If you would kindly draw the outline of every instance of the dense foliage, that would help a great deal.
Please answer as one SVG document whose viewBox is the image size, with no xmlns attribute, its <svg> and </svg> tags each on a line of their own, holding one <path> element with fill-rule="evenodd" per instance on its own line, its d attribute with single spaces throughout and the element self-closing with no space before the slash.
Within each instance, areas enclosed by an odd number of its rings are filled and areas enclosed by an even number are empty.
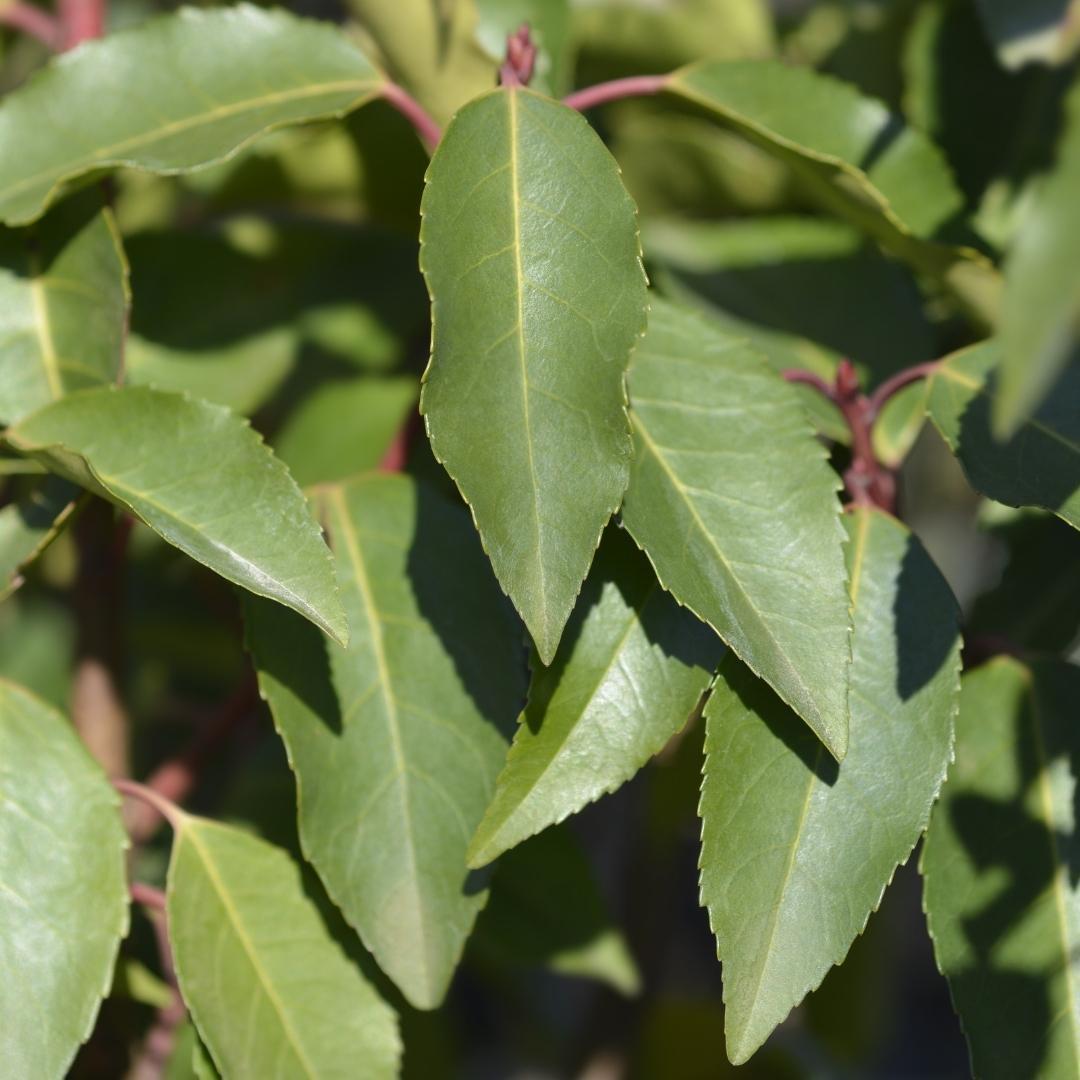
<svg viewBox="0 0 1080 1080">
<path fill-rule="evenodd" d="M 7 0 L 0 80 L 0 1068 L 8 1076 L 353 1077 L 508 1075 L 530 1063 L 559 1074 L 714 1077 L 743 1062 L 764 1075 L 949 1072 L 956 1056 L 892 1049 L 887 1028 L 947 1045 L 959 1036 L 943 992 L 923 1029 L 911 1018 L 909 953 L 933 949 L 979 1077 L 1080 1077 L 1080 838 L 1076 835 L 1080 596 L 1080 6 L 991 0 L 661 0 L 348 0 L 306 14 L 246 5 L 155 11 L 147 1 L 60 0 L 56 11 Z"/>
</svg>

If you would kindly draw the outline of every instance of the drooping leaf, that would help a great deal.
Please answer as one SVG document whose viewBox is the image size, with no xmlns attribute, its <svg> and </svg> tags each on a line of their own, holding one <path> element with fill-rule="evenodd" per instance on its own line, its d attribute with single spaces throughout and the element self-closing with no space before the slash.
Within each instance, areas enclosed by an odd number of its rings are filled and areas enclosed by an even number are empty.
<svg viewBox="0 0 1080 1080">
<path fill-rule="evenodd" d="M 519 627 L 496 586 L 465 512 L 403 476 L 375 475 L 319 489 L 315 499 L 335 552 L 352 634 L 348 651 L 326 645 L 301 622 L 275 606 L 251 602 L 247 608 L 247 635 L 264 695 L 287 747 L 298 785 L 301 841 L 329 892 L 383 968 L 411 1002 L 426 1009 L 439 1004 L 486 893 L 466 875 L 465 850 L 489 800 L 506 748 L 505 732 L 522 705 L 526 686 Z"/>
<path fill-rule="evenodd" d="M 48 477 L 33 484 L 17 499 L 0 509 L 0 600 L 6 599 L 21 583 L 21 570 L 41 553 L 64 526 L 74 510 L 79 492 L 77 487 L 57 477 Z"/>
<path fill-rule="evenodd" d="M 838 767 L 769 688 L 733 659 L 725 659 L 707 707 L 706 759 L 700 809 L 702 818 L 701 895 L 709 913 L 723 967 L 728 1053 L 734 1063 L 744 1062 L 809 991 L 817 987 L 832 965 L 840 963 L 878 904 L 897 866 L 908 858 L 927 821 L 950 760 L 959 683 L 958 610 L 948 587 L 912 533 L 882 512 L 860 509 L 846 517 L 851 540 L 848 551 L 854 624 L 850 737 L 847 755 Z"/>
<path fill-rule="evenodd" d="M 994 587 L 978 598 L 967 620 L 967 631 L 972 636 L 1007 642 L 1024 649 L 1052 653 L 1064 651 L 1080 636 L 1080 534 L 1050 514 L 1028 510 L 1015 513 L 1007 520 L 990 524 L 987 531 L 1004 545 L 1006 561 L 999 580 Z"/>
<path fill-rule="evenodd" d="M 1080 83 L 1076 84 L 1066 100 L 1067 117 L 1065 129 L 1058 146 L 1055 166 L 1039 188 L 1023 216 L 1006 265 L 1001 331 L 1000 391 L 994 400 L 993 424 L 998 436 L 1012 434 L 1046 397 L 1070 359 L 1080 365 L 1080 246 L 1074 242 L 1080 230 Z"/>
<path fill-rule="evenodd" d="M 0 890 L 0 966 L 11 976 L 0 981 L 0 1057 L 5 1072 L 14 1077 L 62 1077 L 93 1026 L 99 1005 L 109 989 L 118 948 L 129 924 L 124 850 L 127 844 L 119 813 L 119 799 L 64 717 L 17 684 L 0 679 Z"/>
<path fill-rule="evenodd" d="M 976 6 L 982 18 L 987 34 L 995 46 L 1001 63 L 1008 68 L 1017 69 L 1033 61 L 1044 63 L 1061 63 L 1074 51 L 1080 40 L 1076 25 L 1080 7 L 1075 0 L 1027 0 L 1021 5 L 1006 0 L 976 0 Z"/>
<path fill-rule="evenodd" d="M 292 414 L 275 441 L 275 450 L 300 484 L 305 485 L 341 480 L 376 466 L 411 411 L 415 414 L 417 386 L 415 377 L 399 376 L 385 379 L 363 378 L 327 383 L 305 398 Z"/>
<path fill-rule="evenodd" d="M 293 608 L 339 640 L 347 639 L 348 629 L 336 587 L 332 561 L 296 483 L 248 424 L 226 409 L 176 394 L 139 387 L 78 391 L 38 411 L 7 431 L 5 437 L 17 450 L 35 457 L 53 470 L 135 514 L 170 543 L 239 586 Z"/>
<path fill-rule="evenodd" d="M 648 333 L 636 352 L 629 378 L 636 457 L 622 515 L 626 528 L 649 556 L 663 586 L 707 623 L 803 717 L 839 760 L 847 744 L 847 681 L 850 659 L 849 622 L 836 475 L 825 462 L 825 450 L 815 441 L 796 392 L 749 346 L 720 332 L 696 313 L 654 300 Z"/>
<path fill-rule="evenodd" d="M 396 1075 L 401 1051 L 395 1016 L 333 939 L 305 891 L 299 868 L 285 852 L 243 831 L 184 814 L 178 818 L 168 875 L 167 910 L 170 939 L 181 993 L 214 1060 L 224 1076 L 257 1080 L 272 1076 L 363 1078 L 382 1080 Z"/>
<path fill-rule="evenodd" d="M 953 1000 L 968 1039 L 974 1074 L 992 1080 L 1012 1080 L 1018 1076 L 1065 1077 L 1080 1073 L 1080 993 L 1080 902 L 1075 869 L 1080 852 L 1075 825 L 1074 787 L 1080 743 L 1075 706 L 1080 697 L 1080 669 L 1053 660 L 1027 666 L 1012 658 L 998 658 L 965 676 L 957 729 L 956 760 L 932 818 L 921 860 L 925 907 L 938 965 L 948 979 Z"/>
<path fill-rule="evenodd" d="M 490 901 L 480 915 L 470 948 L 499 964 L 541 966 L 561 974 L 596 979 L 629 996 L 640 991 L 640 976 L 624 937 L 612 921 L 581 846 L 566 827 L 551 827 L 501 858 L 493 876 Z"/>
<path fill-rule="evenodd" d="M 115 381 L 120 371 L 128 301 L 126 264 L 112 217 L 97 195 L 76 199 L 56 210 L 35 228 L 27 230 L 0 229 L 0 425 L 10 423 L 72 390 Z"/>
<path fill-rule="evenodd" d="M 126 166 L 166 174 L 192 169 L 226 158 L 259 134 L 282 125 L 342 115 L 378 95 L 383 81 L 369 61 L 336 27 L 247 4 L 221 9 L 183 9 L 91 43 L 53 63 L 5 99 L 0 109 L 0 144 L 21 147 L 0 161 L 0 220 L 21 225 L 40 215 L 69 181 L 107 167 Z"/>
<path fill-rule="evenodd" d="M 468 104 L 447 130 L 430 167 L 422 206 L 421 261 L 433 302 L 432 355 L 420 401 L 433 449 L 467 499 L 498 579 L 522 615 L 544 663 L 550 662 L 606 523 L 619 504 L 626 486 L 631 448 L 625 408 L 624 374 L 630 351 L 645 325 L 646 297 L 633 204 L 623 189 L 614 160 L 582 117 L 566 107 L 521 89 L 502 89 Z"/>
<path fill-rule="evenodd" d="M 804 68 L 769 62 L 698 63 L 672 74 L 666 88 L 714 113 L 721 121 L 786 162 L 810 192 L 827 209 L 852 222 L 917 271 L 941 280 L 976 320 L 988 325 L 995 324 L 1000 284 L 997 274 L 986 260 L 971 249 L 949 246 L 932 239 L 961 208 L 962 200 L 941 154 L 923 134 L 901 125 L 883 104 L 836 80 Z"/>
<path fill-rule="evenodd" d="M 628 780 L 685 725 L 706 687 L 724 650 L 718 638 L 660 588 L 647 562 L 621 530 L 609 528 L 552 666 L 545 668 L 535 664 L 529 696 L 493 798 L 469 847 L 469 865 L 482 866 L 529 836 L 555 824 Z"/>
<path fill-rule="evenodd" d="M 929 411 L 932 420 L 962 464 L 972 486 L 992 498 L 1009 506 L 1039 506 L 1053 512 L 1078 529 L 1080 524 L 1080 364 L 1069 365 L 1058 380 L 1052 393 L 1006 442 L 1000 442 L 992 432 L 992 421 L 999 389 L 1001 346 L 998 340 L 992 340 L 951 355 L 935 371 L 930 381 Z"/>
</svg>

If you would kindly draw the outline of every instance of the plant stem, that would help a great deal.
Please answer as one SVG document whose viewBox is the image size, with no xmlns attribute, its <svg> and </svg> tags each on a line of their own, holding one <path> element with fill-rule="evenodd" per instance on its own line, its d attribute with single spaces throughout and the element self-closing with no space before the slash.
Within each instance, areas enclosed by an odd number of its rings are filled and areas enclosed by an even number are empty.
<svg viewBox="0 0 1080 1080">
<path fill-rule="evenodd" d="M 133 901 L 149 908 L 159 911 L 164 911 L 166 904 L 165 892 L 157 888 L 138 882 L 131 882 L 129 889 Z"/>
<path fill-rule="evenodd" d="M 832 402 L 836 403 L 836 394 L 833 388 L 821 377 L 811 372 L 800 369 L 789 369 L 782 373 L 785 380 L 789 382 L 811 386 Z"/>
<path fill-rule="evenodd" d="M 55 51 L 59 46 L 61 38 L 60 26 L 52 16 L 31 4 L 18 0 L 12 0 L 0 7 L 0 24 L 4 24 L 38 39 L 50 49 Z"/>
<path fill-rule="evenodd" d="M 913 382 L 931 377 L 938 367 L 941 361 L 932 361 L 915 365 L 900 372 L 888 379 L 877 388 L 870 397 L 872 412 L 872 419 L 876 419 L 885 403 L 902 389 Z"/>
<path fill-rule="evenodd" d="M 58 0 L 58 16 L 61 29 L 60 40 L 60 48 L 64 51 L 70 50 L 85 41 L 103 36 L 105 20 L 105 0 Z"/>
<path fill-rule="evenodd" d="M 564 104 L 579 111 L 585 110 L 609 102 L 627 98 L 654 95 L 661 92 L 665 89 L 669 79 L 668 75 L 644 75 L 619 79 L 599 84 L 576 91 L 563 99 Z"/>
<path fill-rule="evenodd" d="M 149 805 L 168 821 L 174 829 L 178 828 L 183 817 L 182 811 L 175 805 L 144 784 L 129 779 L 119 778 L 112 781 L 114 788 L 121 794 L 128 797 L 137 799 Z"/>
<path fill-rule="evenodd" d="M 433 151 L 440 141 L 441 131 L 438 125 L 419 103 L 400 86 L 392 82 L 387 82 L 383 89 L 382 97 L 411 123 L 429 152 Z"/>
</svg>

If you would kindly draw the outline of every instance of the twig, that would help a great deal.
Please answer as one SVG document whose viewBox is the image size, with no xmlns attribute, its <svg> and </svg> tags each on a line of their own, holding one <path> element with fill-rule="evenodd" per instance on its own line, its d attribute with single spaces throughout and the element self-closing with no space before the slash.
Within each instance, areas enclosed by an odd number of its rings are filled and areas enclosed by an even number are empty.
<svg viewBox="0 0 1080 1080">
<path fill-rule="evenodd" d="M 64 51 L 70 50 L 85 41 L 102 37 L 104 33 L 105 17 L 105 0 L 58 0 L 58 13 L 60 28 L 60 48 Z"/>
<path fill-rule="evenodd" d="M 4 24 L 38 39 L 51 50 L 57 50 L 61 41 L 61 30 L 57 21 L 46 12 L 22 0 L 11 0 L 0 7 L 0 24 Z"/>
<path fill-rule="evenodd" d="M 125 796 L 136 799 L 152 807 L 175 828 L 179 826 L 183 814 L 178 807 L 147 786 L 132 780 L 119 778 L 112 781 L 113 787 L 120 793 Z"/>
<path fill-rule="evenodd" d="M 383 98 L 412 124 L 428 151 L 432 152 L 439 143 L 441 136 L 441 128 L 420 104 L 399 85 L 388 81 L 382 91 Z"/>
<path fill-rule="evenodd" d="M 158 911 L 164 911 L 166 906 L 166 897 L 164 892 L 158 888 L 137 882 L 132 882 L 129 887 L 131 896 L 135 902 Z"/>
<path fill-rule="evenodd" d="M 782 373 L 785 380 L 789 382 L 811 386 L 818 391 L 831 402 L 836 403 L 836 391 L 823 379 L 814 373 L 801 369 L 789 369 Z"/>
<path fill-rule="evenodd" d="M 666 75 L 644 75 L 619 79 L 599 84 L 576 91 L 563 99 L 564 104 L 579 111 L 583 111 L 608 102 L 628 98 L 653 95 L 664 91 L 670 77 Z"/>
<path fill-rule="evenodd" d="M 940 361 L 932 361 L 914 365 L 904 370 L 891 377 L 881 384 L 870 396 L 872 419 L 876 419 L 885 403 L 902 389 L 913 382 L 931 377 L 940 365 Z"/>
</svg>

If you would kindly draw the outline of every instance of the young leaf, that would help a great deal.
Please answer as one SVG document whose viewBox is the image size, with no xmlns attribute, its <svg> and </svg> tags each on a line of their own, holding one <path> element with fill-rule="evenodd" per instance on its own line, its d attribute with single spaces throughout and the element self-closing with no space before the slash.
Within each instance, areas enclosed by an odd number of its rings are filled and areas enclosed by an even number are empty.
<svg viewBox="0 0 1080 1080">
<path fill-rule="evenodd" d="M 546 669 L 535 665 L 528 700 L 491 802 L 470 844 L 469 865 L 482 866 L 526 838 L 558 822 L 627 781 L 683 727 L 708 684 L 724 650 L 720 640 L 661 589 L 644 558 L 620 529 L 609 528 L 553 664 Z"/>
<path fill-rule="evenodd" d="M 84 46 L 49 65 L 0 104 L 0 144 L 21 148 L 0 160 L 0 220 L 19 225 L 37 218 L 70 180 L 112 166 L 126 166 L 166 174 L 193 169 L 228 157 L 256 136 L 282 125 L 344 114 L 379 94 L 383 79 L 337 27 L 245 4 L 223 9 L 182 9 Z"/>
<path fill-rule="evenodd" d="M 972 485 L 988 496 L 1009 506 L 1041 506 L 1080 530 L 1080 365 L 1072 365 L 1065 370 L 1048 400 L 1005 442 L 998 442 L 992 431 L 992 418 L 999 392 L 999 363 L 1002 347 L 995 339 L 951 355 L 935 371 L 930 382 L 929 415 L 961 462 Z"/>
<path fill-rule="evenodd" d="M 759 62 L 705 62 L 676 71 L 667 82 L 667 89 L 712 112 L 724 123 L 787 163 L 811 193 L 828 209 L 854 223 L 919 272 L 941 279 L 976 318 L 988 325 L 995 323 L 1000 281 L 990 262 L 973 250 L 936 243 L 932 239 L 963 205 L 941 152 L 918 131 L 902 126 L 883 104 L 830 77 L 781 62 Z"/>
<path fill-rule="evenodd" d="M 57 472 L 133 513 L 172 544 L 236 584 L 295 609 L 340 641 L 347 639 L 348 629 L 336 587 L 332 561 L 296 483 L 248 424 L 224 408 L 168 392 L 133 387 L 82 391 L 69 395 L 24 419 L 4 435 L 14 448 L 37 459 Z"/>
<path fill-rule="evenodd" d="M 1024 1076 L 1074 1076 L 1080 1073 L 1080 899 L 1075 872 L 1080 846 L 1074 825 L 1075 762 L 1080 751 L 1080 731 L 1076 724 L 1076 704 L 1080 697 L 1080 669 L 1054 660 L 1027 666 L 1011 658 L 997 658 L 964 678 L 957 732 L 956 761 L 933 814 L 921 860 L 925 907 L 938 965 L 948 979 L 952 997 L 968 1039 L 974 1074 L 992 1080 Z"/>
<path fill-rule="evenodd" d="M 572 110 L 517 87 L 495 91 L 465 106 L 448 128 L 430 166 L 422 204 L 421 261 L 433 303 L 432 355 L 420 401 L 434 452 L 466 497 L 499 581 L 523 617 L 544 664 L 550 663 L 607 521 L 618 506 L 626 487 L 631 448 L 625 408 L 624 374 L 631 348 L 645 326 L 646 294 L 633 204 L 621 184 L 616 163 L 584 119 Z"/>
<path fill-rule="evenodd" d="M 225 1076 L 258 1080 L 271 1076 L 364 1078 L 381 1079 L 396 1076 L 401 1050 L 395 1016 L 333 939 L 304 888 L 299 868 L 284 851 L 242 831 L 184 814 L 178 820 L 168 874 L 167 909 L 170 941 L 181 991 L 211 1055 Z"/>
<path fill-rule="evenodd" d="M 19 498 L 0 509 L 0 600 L 6 599 L 21 583 L 21 570 L 39 556 L 64 526 L 74 510 L 79 492 L 73 484 L 56 477 L 47 477 L 33 484 Z"/>
<path fill-rule="evenodd" d="M 993 425 L 998 436 L 1012 434 L 1044 399 L 1065 366 L 1080 348 L 1080 246 L 1076 242 L 1080 226 L 1080 85 L 1076 84 L 1066 100 L 1067 122 L 1057 150 L 1055 168 L 1044 181 L 1024 215 L 1006 265 L 1001 330 L 1000 391 L 994 401 Z"/>
<path fill-rule="evenodd" d="M 879 511 L 860 509 L 848 516 L 854 654 L 851 679 L 851 724 L 848 754 L 838 767 L 768 687 L 731 658 L 725 660 L 706 710 L 706 758 L 700 808 L 702 820 L 701 895 L 709 913 L 723 967 L 728 1054 L 734 1064 L 747 1060 L 795 1005 L 840 962 L 878 904 L 897 866 L 907 859 L 926 824 L 950 759 L 959 682 L 958 610 L 948 587 L 916 539 L 902 525 Z"/>
<path fill-rule="evenodd" d="M 584 851 L 567 827 L 549 828 L 500 859 L 492 879 L 491 899 L 479 917 L 470 949 L 503 965 L 543 966 L 560 974 L 596 979 L 629 996 L 640 991 L 640 976 L 623 936 L 611 919 Z"/>
<path fill-rule="evenodd" d="M 0 679 L 0 901 L 0 966 L 10 976 L 0 981 L 0 1049 L 5 1073 L 14 1077 L 64 1077 L 79 1046 L 91 1032 L 101 999 L 109 990 L 120 940 L 128 929 L 128 905 L 124 851 L 127 845 L 118 810 L 119 800 L 65 718 L 18 685 Z"/>
<path fill-rule="evenodd" d="M 119 375 L 128 305 L 127 269 L 118 233 L 109 210 L 102 210 L 100 197 L 92 193 L 59 207 L 35 228 L 22 231 L 0 229 L 0 425 L 8 424 L 72 390 L 115 381 Z"/>
<path fill-rule="evenodd" d="M 873 450 L 881 462 L 891 468 L 899 468 L 914 445 L 925 424 L 929 389 L 929 380 L 920 379 L 903 388 L 888 399 L 875 419 L 872 430 Z"/>
<path fill-rule="evenodd" d="M 847 682 L 850 659 L 849 622 L 836 475 L 825 462 L 826 453 L 813 436 L 796 393 L 745 343 L 722 334 L 697 314 L 655 300 L 648 333 L 635 356 L 630 381 L 636 458 L 622 514 L 626 527 L 651 560 L 662 585 L 707 623 L 804 718 L 839 760 L 847 745 Z"/>
<path fill-rule="evenodd" d="M 520 708 L 525 689 L 519 625 L 501 596 L 465 513 L 404 476 L 371 476 L 317 490 L 317 505 L 334 550 L 352 633 L 349 650 L 328 647 L 301 622 L 272 605 L 251 602 L 247 608 L 247 635 L 261 683 L 297 778 L 301 842 L 331 895 L 383 968 L 413 1004 L 430 1009 L 442 999 L 485 894 L 467 875 L 464 852 L 488 801 L 505 754 L 505 731 Z"/>
</svg>

